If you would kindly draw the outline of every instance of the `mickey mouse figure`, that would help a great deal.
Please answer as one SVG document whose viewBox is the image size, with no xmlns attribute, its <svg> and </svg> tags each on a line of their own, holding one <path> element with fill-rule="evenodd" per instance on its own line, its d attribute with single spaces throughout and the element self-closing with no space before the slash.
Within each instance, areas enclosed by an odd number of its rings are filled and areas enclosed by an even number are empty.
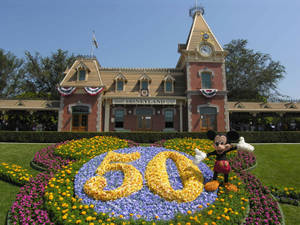
<svg viewBox="0 0 300 225">
<path fill-rule="evenodd" d="M 212 155 L 216 155 L 216 159 L 214 167 L 214 171 L 213 180 L 205 184 L 205 190 L 211 192 L 216 191 L 220 184 L 217 178 L 219 173 L 225 174 L 224 175 L 225 189 L 236 192 L 239 189 L 235 185 L 228 182 L 229 173 L 231 169 L 230 165 L 227 159 L 226 154 L 231 151 L 236 150 L 253 151 L 255 147 L 245 142 L 243 137 L 240 137 L 238 133 L 234 131 L 227 132 L 226 135 L 221 135 L 211 130 L 207 132 L 208 139 L 213 140 L 213 145 L 216 150 L 207 154 L 201 151 L 196 148 L 195 150 L 196 154 L 194 161 L 195 164 L 198 164 L 207 157 Z M 231 142 L 239 140 L 239 143 L 235 146 L 231 145 Z"/>
</svg>

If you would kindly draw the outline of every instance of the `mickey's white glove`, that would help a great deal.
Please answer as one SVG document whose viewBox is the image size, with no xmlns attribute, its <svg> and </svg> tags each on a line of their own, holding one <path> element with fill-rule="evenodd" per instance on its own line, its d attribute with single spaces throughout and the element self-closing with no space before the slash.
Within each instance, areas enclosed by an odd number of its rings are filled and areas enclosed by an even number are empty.
<svg viewBox="0 0 300 225">
<path fill-rule="evenodd" d="M 195 159 L 194 157 L 193 163 L 197 165 L 198 164 L 207 157 L 206 153 L 203 152 L 196 148 L 195 149 L 195 153 L 196 151 Z"/>
<path fill-rule="evenodd" d="M 237 150 L 247 151 L 250 152 L 254 151 L 254 146 L 251 145 L 245 142 L 244 137 L 240 137 L 239 140 L 238 144 L 237 145 Z"/>
</svg>

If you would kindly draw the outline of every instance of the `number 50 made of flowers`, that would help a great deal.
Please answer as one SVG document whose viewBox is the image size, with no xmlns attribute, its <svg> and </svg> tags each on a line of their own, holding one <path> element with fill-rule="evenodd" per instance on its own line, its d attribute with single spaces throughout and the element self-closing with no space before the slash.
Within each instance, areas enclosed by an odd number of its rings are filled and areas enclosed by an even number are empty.
<svg viewBox="0 0 300 225">
<path fill-rule="evenodd" d="M 170 151 L 165 151 L 157 154 L 147 165 L 145 173 L 145 178 L 148 186 L 151 191 L 168 201 L 187 202 L 194 201 L 201 193 L 203 189 L 203 177 L 201 172 L 197 166 L 193 164 L 192 160 L 179 153 Z M 139 191 L 143 186 L 143 178 L 141 173 L 132 165 L 125 164 L 125 162 L 129 162 L 134 161 L 140 158 L 140 153 L 138 152 L 124 154 L 112 152 L 108 152 L 101 164 L 96 171 L 97 176 L 95 176 L 86 181 L 84 188 L 85 193 L 89 196 L 97 200 L 107 201 L 129 196 L 133 193 Z M 177 190 L 173 189 L 170 184 L 166 167 L 166 159 L 171 158 L 175 163 L 179 172 L 179 174 L 183 184 L 183 189 Z M 107 183 L 104 174 L 109 171 L 113 171 L 118 169 L 124 173 L 124 179 L 121 186 L 113 190 L 103 190 Z M 119 163 L 110 163 L 112 162 L 121 162 Z"/>
</svg>

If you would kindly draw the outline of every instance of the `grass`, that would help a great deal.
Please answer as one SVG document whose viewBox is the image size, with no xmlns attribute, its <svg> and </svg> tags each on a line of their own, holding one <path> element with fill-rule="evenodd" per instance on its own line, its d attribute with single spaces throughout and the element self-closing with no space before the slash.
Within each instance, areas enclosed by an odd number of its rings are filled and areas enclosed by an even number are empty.
<svg viewBox="0 0 300 225">
<path fill-rule="evenodd" d="M 297 160 L 300 154 L 300 145 L 294 144 L 290 145 L 270 144 L 265 145 L 255 145 L 255 153 L 257 157 L 258 166 L 250 172 L 254 174 L 266 185 L 278 185 L 284 187 L 293 187 L 300 189 L 299 175 L 300 171 L 300 164 Z M 0 161 L 3 161 L 18 164 L 32 171 L 36 174 L 39 172 L 32 170 L 29 164 L 33 157 L 36 151 L 40 150 L 42 148 L 47 146 L 47 144 L 0 144 Z M 0 181 L 0 224 L 4 224 L 7 211 L 11 205 L 15 198 L 15 196 L 19 189 L 19 187 Z M 300 215 L 300 207 L 283 204 L 281 204 L 286 220 L 286 225 L 295 225 L 300 224 L 300 217 L 295 215 Z"/>
<path fill-rule="evenodd" d="M 284 187 L 294 187 L 300 190 L 300 181 L 299 177 L 300 169 L 299 157 L 300 153 L 300 144 L 283 145 L 277 144 L 268 144 L 266 145 L 255 145 L 255 154 L 257 158 L 258 166 L 254 170 L 250 171 L 255 175 L 266 185 L 274 185 Z M 284 214 L 285 218 L 286 225 L 295 225 L 300 224 L 300 206 L 297 207 L 295 206 L 284 204 L 280 204 Z"/>
<path fill-rule="evenodd" d="M 39 150 L 47 146 L 47 144 L 0 144 L 0 161 L 3 162 L 15 163 L 31 171 L 36 175 L 39 171 L 33 170 L 30 166 L 30 162 L 33 158 L 34 154 Z M 5 224 L 6 213 L 12 204 L 15 199 L 15 197 L 19 190 L 19 187 L 10 184 L 6 182 L 0 180 L 0 224 Z"/>
</svg>

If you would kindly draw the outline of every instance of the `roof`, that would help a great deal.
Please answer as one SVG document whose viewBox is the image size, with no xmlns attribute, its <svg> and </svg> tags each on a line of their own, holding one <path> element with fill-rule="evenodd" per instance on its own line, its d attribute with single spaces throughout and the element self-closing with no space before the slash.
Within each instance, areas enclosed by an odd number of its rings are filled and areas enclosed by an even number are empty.
<svg viewBox="0 0 300 225">
<path fill-rule="evenodd" d="M 265 102 L 267 103 L 261 102 L 228 102 L 230 112 L 300 112 L 300 103 L 288 102 Z"/>
<path fill-rule="evenodd" d="M 142 77 L 147 77 L 149 81 L 149 96 L 154 97 L 165 96 L 186 96 L 186 77 L 183 71 L 174 69 L 166 68 L 156 68 L 152 69 L 142 68 L 141 69 L 135 68 L 100 68 L 101 76 L 106 89 L 105 97 L 118 97 L 121 95 L 124 97 L 140 97 L 140 81 Z M 175 85 L 174 86 L 174 93 L 164 93 L 164 78 L 168 74 L 174 78 Z M 121 73 L 125 77 L 127 82 L 124 85 L 124 91 L 116 91 L 115 84 L 115 77 Z"/>
<path fill-rule="evenodd" d="M 200 12 L 197 12 L 194 17 L 194 19 L 187 41 L 186 46 L 185 46 L 188 51 L 197 49 L 200 44 L 204 41 L 203 36 L 204 32 L 205 33 L 209 35 L 209 37 L 207 41 L 209 43 L 213 46 L 215 51 L 223 51 L 222 47 L 217 40 L 215 36 L 209 26 L 206 22 L 203 16 Z"/>
<path fill-rule="evenodd" d="M 3 110 L 39 110 L 43 111 L 54 110 L 59 110 L 60 106 L 60 101 L 39 100 L 22 100 L 24 99 L 16 100 L 18 99 L 12 100 L 4 99 L 0 99 L 0 109 Z"/>
<path fill-rule="evenodd" d="M 60 86 L 65 87 L 99 87 L 103 86 L 101 75 L 99 70 L 100 66 L 96 58 L 78 58 L 74 63 L 70 69 L 66 70 L 66 74 L 63 80 L 61 81 Z M 80 81 L 77 78 L 77 70 L 80 69 L 85 69 L 86 71 L 86 80 Z"/>
</svg>

